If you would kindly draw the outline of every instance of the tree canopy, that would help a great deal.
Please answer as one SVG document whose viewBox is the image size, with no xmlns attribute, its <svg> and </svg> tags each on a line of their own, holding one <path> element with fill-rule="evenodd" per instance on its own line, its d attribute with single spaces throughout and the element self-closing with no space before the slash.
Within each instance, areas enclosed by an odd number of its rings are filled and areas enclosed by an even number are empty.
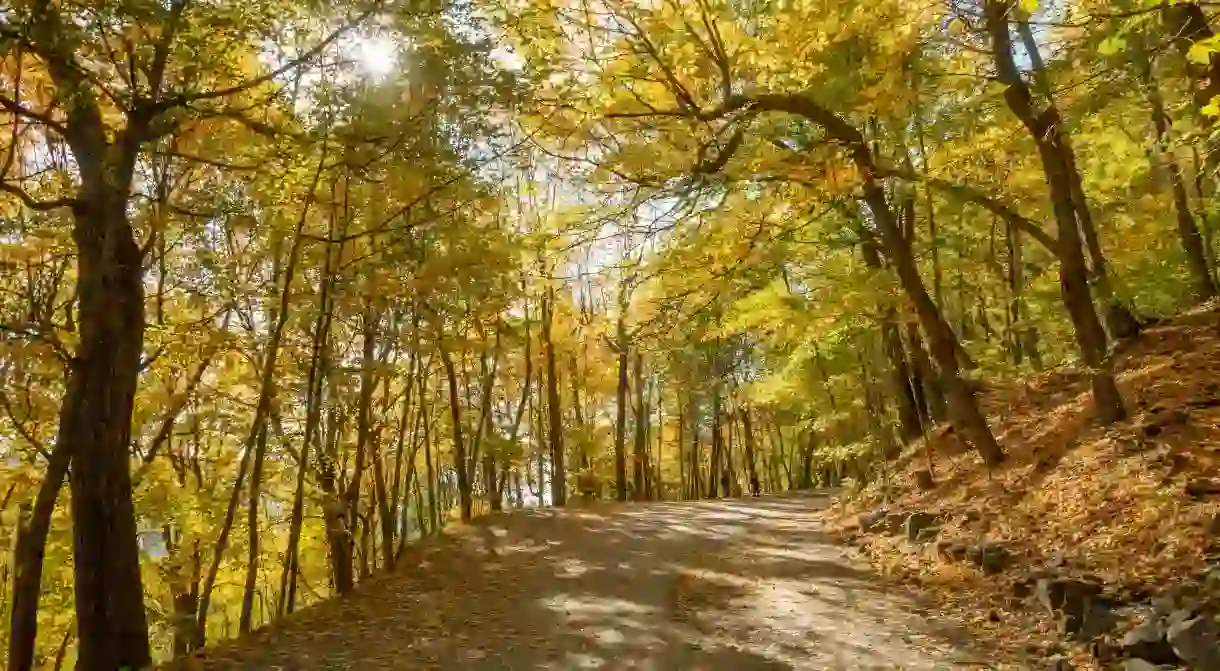
<svg viewBox="0 0 1220 671">
<path fill-rule="evenodd" d="M 797 489 L 875 477 L 901 445 L 950 428 L 990 466 L 1006 454 L 978 404 L 979 389 L 1062 364 L 1077 364 L 1091 379 L 1095 421 L 1118 422 L 1128 411 L 1114 379 L 1112 353 L 1149 321 L 1217 297 L 1215 117 L 1220 113 L 1220 39 L 1209 3 L 1070 0 L 439 0 L 415 3 L 11 0 L 0 8 L 0 499 L 8 548 L 1 562 L 8 668 L 135 669 L 273 621 L 394 567 L 408 542 L 485 512 L 603 497 L 625 500 L 689 499 Z"/>
</svg>

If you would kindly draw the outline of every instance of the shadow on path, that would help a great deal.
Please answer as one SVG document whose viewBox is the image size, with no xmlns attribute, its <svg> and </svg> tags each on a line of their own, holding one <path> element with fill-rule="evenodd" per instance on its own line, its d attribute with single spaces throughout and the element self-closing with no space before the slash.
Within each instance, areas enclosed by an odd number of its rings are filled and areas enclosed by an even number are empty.
<svg viewBox="0 0 1220 671">
<path fill-rule="evenodd" d="M 935 628 L 914 599 L 900 588 L 886 586 L 824 535 L 814 514 L 825 502 L 818 498 L 778 497 L 691 503 L 662 503 L 588 509 L 534 510 L 481 518 L 461 533 L 422 544 L 410 553 L 411 566 L 363 585 L 352 597 L 307 609 L 283 623 L 211 651 L 190 665 L 179 662 L 171 669 L 546 669 L 550 670 L 603 669 L 757 671 L 800 669 L 947 669 L 984 667 L 964 636 Z"/>
</svg>

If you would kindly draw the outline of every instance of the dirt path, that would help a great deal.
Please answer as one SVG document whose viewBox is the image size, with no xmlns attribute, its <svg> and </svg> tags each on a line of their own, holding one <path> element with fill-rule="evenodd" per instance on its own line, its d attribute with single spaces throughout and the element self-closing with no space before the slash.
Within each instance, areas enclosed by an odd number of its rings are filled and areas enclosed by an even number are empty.
<svg viewBox="0 0 1220 671">
<path fill-rule="evenodd" d="M 466 533 L 425 544 L 407 559 L 415 566 L 365 584 L 352 598 L 308 609 L 277 628 L 260 631 L 235 646 L 210 651 L 201 664 L 177 665 L 174 669 L 554 669 L 616 669 L 736 671 L 803 669 L 938 669 L 981 668 L 966 653 L 962 639 L 932 630 L 930 619 L 909 596 L 882 584 L 821 533 L 813 516 L 822 499 L 793 497 L 694 503 L 650 504 L 603 510 L 532 511 L 483 519 Z"/>
</svg>

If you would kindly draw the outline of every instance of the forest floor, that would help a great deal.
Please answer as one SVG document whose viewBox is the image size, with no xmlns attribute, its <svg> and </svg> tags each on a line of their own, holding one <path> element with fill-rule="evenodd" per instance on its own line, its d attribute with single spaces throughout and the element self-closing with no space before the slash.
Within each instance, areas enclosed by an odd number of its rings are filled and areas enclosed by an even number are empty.
<svg viewBox="0 0 1220 671">
<path fill-rule="evenodd" d="M 827 498 L 795 495 L 757 499 L 520 511 L 486 517 L 413 547 L 397 572 L 362 583 L 354 595 L 308 608 L 281 623 L 164 668 L 178 670 L 225 669 L 652 669 L 659 671 L 776 671 L 792 669 L 931 669 L 986 668 L 964 634 L 941 628 L 905 587 L 883 584 L 856 554 L 831 540 L 817 519 L 826 507 Z"/>
<path fill-rule="evenodd" d="M 993 642 L 997 654 L 1060 658 L 1064 665 L 1046 668 L 1099 668 L 1139 653 L 1123 639 L 1124 622 L 1110 626 L 1110 611 L 1130 622 L 1152 622 L 1177 608 L 1186 616 L 1214 611 L 1220 603 L 1220 365 L 1220 312 L 1213 304 L 1154 326 L 1120 348 L 1115 360 L 1130 418 L 1113 426 L 1101 426 L 1092 419 L 1087 379 L 1077 370 L 1064 366 L 1014 383 L 992 385 L 983 396 L 993 429 L 1009 455 L 1005 464 L 990 471 L 945 428 L 911 446 L 868 486 L 839 498 L 826 512 L 832 534 L 859 547 L 882 575 L 920 588 L 938 603 L 938 612 L 977 638 Z M 1068 632 L 1077 627 L 1030 588 L 1040 578 L 1103 593 L 1084 606 L 1107 617 L 1097 631 Z M 927 469 L 930 459 L 935 481 L 931 488 L 920 488 L 916 472 Z M 913 512 L 928 530 L 918 533 L 902 527 Z M 992 547 L 994 564 L 985 572 L 979 562 L 984 547 Z"/>
</svg>

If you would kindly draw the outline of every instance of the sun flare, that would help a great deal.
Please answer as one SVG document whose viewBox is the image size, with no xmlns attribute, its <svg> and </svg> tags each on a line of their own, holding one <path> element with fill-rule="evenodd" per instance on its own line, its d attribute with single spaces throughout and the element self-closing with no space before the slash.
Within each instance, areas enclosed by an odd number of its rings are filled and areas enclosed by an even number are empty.
<svg viewBox="0 0 1220 671">
<path fill-rule="evenodd" d="M 361 67 L 369 76 L 380 79 L 392 73 L 397 65 L 398 59 L 398 47 L 395 41 L 383 36 L 370 36 L 359 41 L 355 48 L 355 55 Z"/>
</svg>

